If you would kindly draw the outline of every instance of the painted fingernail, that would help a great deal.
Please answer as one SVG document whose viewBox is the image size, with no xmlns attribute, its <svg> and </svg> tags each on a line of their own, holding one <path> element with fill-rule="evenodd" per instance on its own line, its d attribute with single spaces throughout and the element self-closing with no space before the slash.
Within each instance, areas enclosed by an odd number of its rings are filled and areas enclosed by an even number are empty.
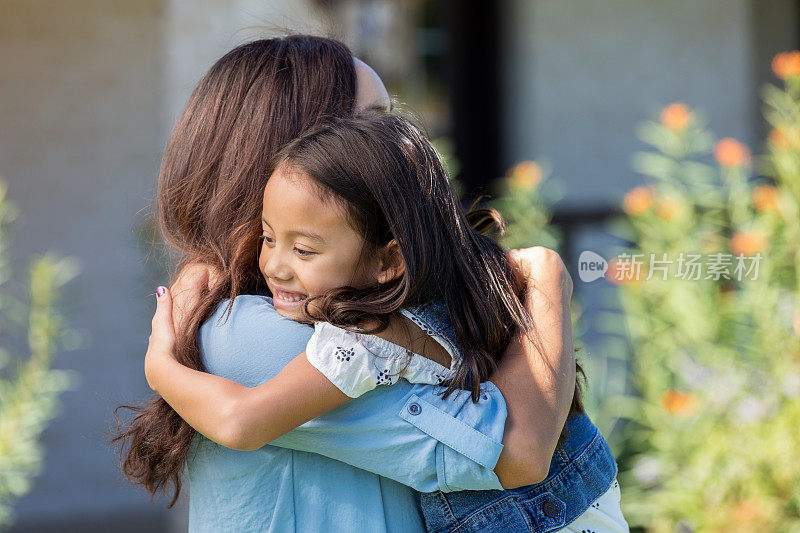
<svg viewBox="0 0 800 533">
<path fill-rule="evenodd" d="M 160 287 L 157 287 L 156 292 L 157 296 L 160 297 L 164 295 L 166 291 L 166 288 L 162 286 L 158 286 Z"/>
</svg>

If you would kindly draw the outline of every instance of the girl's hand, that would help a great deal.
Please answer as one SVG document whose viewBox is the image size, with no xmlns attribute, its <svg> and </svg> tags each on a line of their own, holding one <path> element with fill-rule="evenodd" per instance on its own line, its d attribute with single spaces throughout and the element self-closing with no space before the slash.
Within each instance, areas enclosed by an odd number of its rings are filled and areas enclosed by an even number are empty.
<svg viewBox="0 0 800 533">
<path fill-rule="evenodd" d="M 165 360 L 175 360 L 174 347 L 177 332 L 186 327 L 186 321 L 191 314 L 191 310 L 197 305 L 203 291 L 213 288 L 220 278 L 218 268 L 203 263 L 195 262 L 187 265 L 182 269 L 170 291 L 163 287 L 157 288 L 157 308 L 152 323 L 152 331 L 149 345 L 145 360 L 145 374 L 148 384 L 152 390 L 157 391 L 158 376 Z"/>
<path fill-rule="evenodd" d="M 531 248 L 508 250 L 508 256 L 510 261 L 516 268 L 520 276 L 527 285 L 533 282 L 548 289 L 551 294 L 555 294 L 554 288 L 560 288 L 562 302 L 568 304 L 572 297 L 573 287 L 572 279 L 559 254 L 553 250 L 541 246 L 529 247 Z"/>
<path fill-rule="evenodd" d="M 174 303 L 172 307 L 172 315 L 176 331 L 183 331 L 186 325 L 186 321 L 199 301 L 203 290 L 212 290 L 220 278 L 220 272 L 215 266 L 198 262 L 188 264 L 182 268 L 177 278 L 169 290 L 174 298 Z"/>
<path fill-rule="evenodd" d="M 174 348 L 176 336 L 172 313 L 173 309 L 172 297 L 169 290 L 164 287 L 158 287 L 156 291 L 157 299 L 157 307 L 152 322 L 152 329 L 147 352 L 145 358 L 145 374 L 148 384 L 152 390 L 157 391 L 157 387 L 159 372 L 164 362 L 170 360 L 175 361 Z"/>
</svg>

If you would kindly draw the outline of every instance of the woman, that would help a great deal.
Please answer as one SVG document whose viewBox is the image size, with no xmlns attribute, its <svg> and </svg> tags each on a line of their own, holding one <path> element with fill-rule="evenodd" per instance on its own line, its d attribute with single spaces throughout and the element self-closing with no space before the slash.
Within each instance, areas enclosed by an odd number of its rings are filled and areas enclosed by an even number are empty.
<svg viewBox="0 0 800 533">
<path fill-rule="evenodd" d="M 273 320 L 266 324 L 270 305 L 258 297 L 237 297 L 226 322 L 220 303 L 225 298 L 266 292 L 256 266 L 256 241 L 250 238 L 251 223 L 259 212 L 266 165 L 277 150 L 327 115 L 347 115 L 355 109 L 388 106 L 388 97 L 378 77 L 339 43 L 320 38 L 296 36 L 249 43 L 232 51 L 215 64 L 194 92 L 168 143 L 159 182 L 158 209 L 160 224 L 168 243 L 181 252 L 189 269 L 173 292 L 202 283 L 201 264 L 220 274 L 196 300 L 189 289 L 185 315 L 177 318 L 180 329 L 178 353 L 184 364 L 255 384 L 267 379 L 305 346 L 293 322 Z M 369 410 L 353 402 L 290 433 L 273 444 L 326 455 L 426 491 L 499 488 L 525 485 L 545 479 L 576 388 L 568 306 L 571 285 L 558 256 L 538 249 L 529 253 L 544 262 L 533 273 L 541 289 L 530 303 L 547 351 L 541 352 L 521 340 L 508 353 L 494 380 L 509 400 L 505 429 L 497 424 L 505 409 L 501 398 L 493 398 L 485 405 L 442 400 L 429 390 L 384 387 L 368 399 Z M 254 529 L 288 530 L 293 523 L 305 530 L 417 530 L 423 527 L 415 493 L 399 483 L 316 455 L 267 446 L 253 453 L 233 452 L 199 437 L 158 397 L 143 408 L 120 439 L 131 444 L 122 470 L 153 493 L 178 484 L 185 459 L 192 484 L 191 530 Z M 402 409 L 413 396 L 434 407 L 435 419 L 407 421 Z M 360 431 L 373 436 L 367 449 L 354 449 L 346 435 Z M 467 438 L 447 440 L 452 431 L 439 434 L 442 427 L 462 428 Z M 392 468 L 391 454 L 404 454 L 403 469 Z"/>
</svg>

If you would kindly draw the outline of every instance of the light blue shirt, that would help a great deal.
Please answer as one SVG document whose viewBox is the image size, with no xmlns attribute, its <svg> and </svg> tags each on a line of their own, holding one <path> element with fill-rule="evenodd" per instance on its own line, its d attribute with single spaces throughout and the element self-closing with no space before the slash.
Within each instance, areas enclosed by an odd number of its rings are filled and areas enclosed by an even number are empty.
<svg viewBox="0 0 800 533">
<path fill-rule="evenodd" d="M 198 435 L 186 460 L 190 485 L 190 532 L 247 531 L 405 532 L 425 530 L 416 490 L 423 492 L 496 489 L 502 488 L 493 470 L 499 456 L 506 415 L 505 403 L 497 388 L 486 382 L 481 400 L 474 404 L 467 393 L 455 394 L 443 401 L 430 385 L 413 385 L 403 380 L 392 386 L 381 386 L 298 428 L 258 450 L 250 452 L 236 451 L 216 444 Z M 242 296 L 236 298 L 229 317 L 225 314 L 226 301 L 201 328 L 199 341 L 203 362 L 208 371 L 251 387 L 260 384 L 277 374 L 294 357 L 303 351 L 314 329 L 279 316 L 268 297 Z"/>
</svg>

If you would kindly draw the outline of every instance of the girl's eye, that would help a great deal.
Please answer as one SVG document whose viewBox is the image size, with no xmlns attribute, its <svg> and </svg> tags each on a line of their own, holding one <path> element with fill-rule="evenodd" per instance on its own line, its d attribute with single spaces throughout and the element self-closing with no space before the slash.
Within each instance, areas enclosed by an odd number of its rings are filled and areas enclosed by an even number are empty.
<svg viewBox="0 0 800 533">
<path fill-rule="evenodd" d="M 299 256 L 306 257 L 311 256 L 315 254 L 315 252 L 305 250 L 295 247 L 294 249 Z"/>
<path fill-rule="evenodd" d="M 259 239 L 267 244 L 272 244 L 274 243 L 274 239 L 266 235 L 263 234 L 259 236 Z"/>
</svg>

